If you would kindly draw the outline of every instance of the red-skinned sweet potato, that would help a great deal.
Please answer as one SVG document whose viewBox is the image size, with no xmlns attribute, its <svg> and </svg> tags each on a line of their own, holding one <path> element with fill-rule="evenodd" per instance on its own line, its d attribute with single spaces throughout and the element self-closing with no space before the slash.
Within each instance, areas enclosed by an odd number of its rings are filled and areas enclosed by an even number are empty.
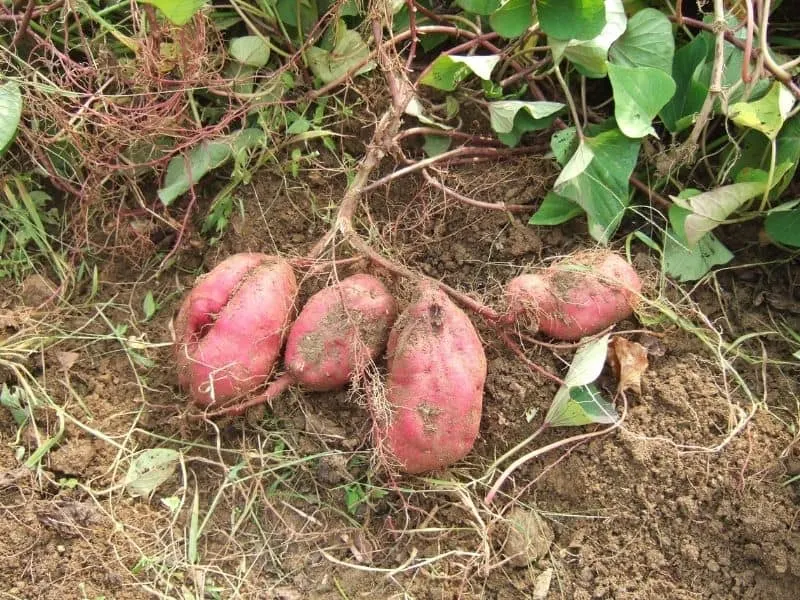
<svg viewBox="0 0 800 600">
<path fill-rule="evenodd" d="M 226 406 L 262 385 L 269 377 L 282 346 L 287 328 L 293 317 L 297 286 L 291 266 L 279 257 L 256 253 L 240 253 L 227 258 L 208 273 L 200 277 L 184 300 L 175 320 L 175 351 L 179 383 L 188 393 L 193 402 L 201 406 Z"/>
<path fill-rule="evenodd" d="M 478 435 L 482 409 L 483 390 L 487 372 L 487 363 L 483 347 L 475 328 L 465 313 L 452 302 L 442 291 L 430 284 L 422 284 L 418 298 L 400 315 L 392 330 L 387 347 L 388 361 L 388 377 L 386 395 L 390 416 L 384 427 L 379 427 L 380 442 L 402 471 L 416 473 L 439 469 L 458 461 L 469 453 Z"/>
<path fill-rule="evenodd" d="M 642 284 L 637 272 L 619 255 L 606 251 L 591 251 L 561 261 L 538 273 L 521 275 L 511 280 L 506 287 L 505 294 L 508 311 L 508 322 L 520 322 L 553 338 L 564 340 L 577 340 L 585 336 L 595 334 L 630 316 L 636 306 Z"/>
<path fill-rule="evenodd" d="M 380 280 L 367 274 L 355 274 L 332 286 L 324 288 L 309 298 L 290 330 L 287 339 L 284 360 L 287 371 L 295 382 L 308 389 L 315 391 L 326 391 L 344 387 L 359 370 L 376 358 L 385 348 L 390 329 L 397 315 L 397 306 L 395 300 Z"/>
</svg>

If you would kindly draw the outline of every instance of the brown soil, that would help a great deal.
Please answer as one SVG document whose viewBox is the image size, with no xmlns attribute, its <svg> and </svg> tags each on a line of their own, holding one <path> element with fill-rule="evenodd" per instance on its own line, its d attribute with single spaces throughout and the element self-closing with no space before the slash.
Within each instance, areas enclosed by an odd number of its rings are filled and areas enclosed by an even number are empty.
<svg viewBox="0 0 800 600">
<path fill-rule="evenodd" d="M 236 218 L 217 247 L 194 235 L 172 268 L 160 274 L 117 261 L 101 267 L 101 296 L 56 313 L 35 309 L 43 294 L 2 308 L 5 317 L 26 305 L 24 321 L 0 317 L 6 336 L 28 329 L 46 334 L 81 331 L 44 344 L 24 363 L 55 404 L 66 409 L 63 436 L 44 457 L 38 472 L 19 465 L 60 428 L 57 410 L 37 408 L 35 425 L 18 432 L 9 410 L 0 410 L 0 593 L 7 598 L 499 598 L 531 598 L 542 587 L 548 599 L 795 599 L 800 597 L 800 509 L 797 484 L 783 485 L 800 467 L 793 450 L 798 419 L 798 370 L 790 366 L 734 364 L 761 404 L 749 424 L 725 444 L 730 430 L 752 405 L 710 350 L 689 333 L 654 323 L 652 329 L 661 334 L 639 397 L 631 397 L 627 420 L 618 432 L 564 452 L 547 455 L 519 470 L 490 509 L 480 504 L 487 489 L 486 469 L 494 459 L 532 433 L 546 411 L 557 387 L 532 373 L 476 318 L 490 360 L 480 438 L 469 458 L 437 478 L 391 478 L 371 466 L 370 425 L 362 389 L 329 394 L 287 393 L 272 406 L 209 426 L 188 422 L 170 360 L 170 318 L 194 278 L 234 251 L 258 251 L 301 256 L 324 230 L 345 184 L 344 177 L 302 176 L 297 180 L 260 172 L 245 200 L 246 215 Z M 590 246 L 580 220 L 557 229 L 534 228 L 510 216 L 446 202 L 411 178 L 372 196 L 359 224 L 386 255 L 495 304 L 503 282 L 525 267 Z M 797 315 L 774 302 L 791 300 L 791 269 L 784 265 L 730 271 L 719 276 L 719 286 L 695 289 L 694 300 L 728 339 L 770 327 L 769 317 L 785 318 L 799 331 Z M 524 201 L 540 198 L 549 170 L 544 162 L 527 159 L 500 167 L 477 167 L 460 177 L 464 190 L 484 199 Z M 185 463 L 149 498 L 132 498 L 121 486 L 133 452 L 158 447 L 181 449 Z M 532 359 L 561 374 L 572 350 L 528 349 Z M 386 280 L 403 305 L 414 285 L 368 269 Z M 161 308 L 151 321 L 143 322 L 142 300 L 152 290 Z M 642 249 L 633 260 L 652 283 L 659 279 Z M 328 273 L 303 280 L 304 298 L 327 282 Z M 788 359 L 787 348 L 776 341 L 763 349 L 772 359 Z M 577 430 L 546 431 L 537 447 L 574 434 Z M 602 382 L 610 398 L 615 383 L 606 373 Z M 743 348 L 760 357 L 762 346 L 745 342 Z M 0 371 L 10 386 L 17 383 L 13 370 Z M 115 339 L 111 326 L 128 325 Z"/>
</svg>

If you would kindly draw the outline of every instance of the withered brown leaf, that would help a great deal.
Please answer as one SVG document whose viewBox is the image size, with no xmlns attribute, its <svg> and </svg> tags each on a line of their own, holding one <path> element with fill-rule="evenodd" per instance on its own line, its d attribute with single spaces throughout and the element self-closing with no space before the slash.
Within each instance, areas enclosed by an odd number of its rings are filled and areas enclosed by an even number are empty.
<svg viewBox="0 0 800 600">
<path fill-rule="evenodd" d="M 617 394 L 622 393 L 628 390 L 632 391 L 637 395 L 641 395 L 641 386 L 642 376 L 649 366 L 647 349 L 639 343 L 630 341 L 622 337 L 616 336 L 610 341 L 607 359 L 618 381 Z"/>
</svg>

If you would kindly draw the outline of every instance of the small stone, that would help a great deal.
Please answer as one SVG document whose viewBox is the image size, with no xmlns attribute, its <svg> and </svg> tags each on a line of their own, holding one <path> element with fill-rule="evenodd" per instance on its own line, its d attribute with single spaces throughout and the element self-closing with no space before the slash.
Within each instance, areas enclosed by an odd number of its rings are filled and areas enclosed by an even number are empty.
<svg viewBox="0 0 800 600">
<path fill-rule="evenodd" d="M 712 559 L 711 559 L 706 563 L 706 567 L 709 571 L 714 572 L 719 572 L 720 568 L 719 564 L 717 562 Z"/>
<path fill-rule="evenodd" d="M 531 599 L 534 600 L 544 600 L 547 598 L 550 588 L 554 570 L 551 568 L 547 568 L 535 578 Z"/>
<path fill-rule="evenodd" d="M 536 512 L 517 508 L 509 514 L 506 525 L 506 537 L 502 552 L 509 558 L 509 565 L 520 567 L 524 567 L 546 555 L 554 539 L 554 533 L 550 527 Z"/>
<path fill-rule="evenodd" d="M 47 278 L 40 274 L 34 274 L 27 277 L 22 283 L 21 295 L 23 304 L 27 307 L 35 308 L 45 303 L 55 296 L 57 288 L 55 284 Z"/>
</svg>

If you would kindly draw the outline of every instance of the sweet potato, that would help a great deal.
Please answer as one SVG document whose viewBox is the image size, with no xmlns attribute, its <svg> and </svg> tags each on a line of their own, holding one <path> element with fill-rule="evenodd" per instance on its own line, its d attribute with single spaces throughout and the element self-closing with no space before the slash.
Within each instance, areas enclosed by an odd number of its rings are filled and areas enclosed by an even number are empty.
<svg viewBox="0 0 800 600">
<path fill-rule="evenodd" d="M 539 274 L 525 274 L 512 279 L 506 286 L 505 294 L 508 310 L 507 321 L 522 323 L 553 338 L 564 340 L 577 340 L 585 336 L 595 334 L 619 321 L 631 316 L 641 291 L 641 281 L 635 270 L 622 258 L 613 252 L 592 250 L 558 262 Z"/>
<path fill-rule="evenodd" d="M 397 315 L 397 306 L 395 300 L 380 280 L 367 274 L 356 274 L 318 292 L 308 300 L 291 328 L 287 339 L 284 360 L 287 371 L 298 384 L 313 391 L 325 391 L 344 387 L 355 374 L 384 350 L 391 327 Z"/>
<path fill-rule="evenodd" d="M 175 351 L 179 383 L 188 393 L 193 402 L 202 406 L 224 406 L 262 385 L 269 377 L 282 346 L 287 328 L 293 317 L 297 285 L 291 266 L 281 258 L 257 253 L 242 253 L 228 257 L 208 273 L 199 278 L 195 286 L 185 298 L 175 320 Z"/>
<path fill-rule="evenodd" d="M 422 284 L 418 297 L 397 320 L 388 340 L 388 376 L 386 398 L 390 415 L 384 427 L 379 427 L 380 442 L 403 472 L 416 473 L 443 468 L 461 459 L 470 452 L 478 434 L 482 410 L 483 390 L 487 372 L 487 362 L 482 344 L 471 321 L 442 291 L 430 284 Z"/>
</svg>

